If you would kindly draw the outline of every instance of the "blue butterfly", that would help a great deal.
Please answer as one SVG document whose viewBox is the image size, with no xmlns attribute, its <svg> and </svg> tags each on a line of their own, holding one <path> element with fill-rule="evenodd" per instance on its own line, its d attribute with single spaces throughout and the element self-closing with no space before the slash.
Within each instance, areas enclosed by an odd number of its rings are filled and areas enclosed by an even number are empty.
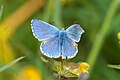
<svg viewBox="0 0 120 80">
<path fill-rule="evenodd" d="M 75 42 L 79 42 L 81 37 L 82 33 L 84 33 L 84 31 L 80 26 L 79 24 L 75 24 L 70 26 L 70 27 L 65 30 L 64 29 L 60 30 L 54 26 L 43 21 L 34 19 L 34 20 L 31 21 L 32 31 L 34 36 L 40 41 L 42 41 L 40 48 L 41 52 L 46 56 L 52 58 L 57 58 L 62 57 L 62 59 L 69 59 L 75 57 L 76 53 L 77 55 L 78 49 Z"/>
</svg>

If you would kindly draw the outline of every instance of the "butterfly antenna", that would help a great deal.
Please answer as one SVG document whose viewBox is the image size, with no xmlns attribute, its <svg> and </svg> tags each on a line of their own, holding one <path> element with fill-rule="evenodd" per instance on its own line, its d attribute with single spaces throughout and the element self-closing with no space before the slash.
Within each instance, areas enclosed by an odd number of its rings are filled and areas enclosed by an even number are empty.
<svg viewBox="0 0 120 80">
<path fill-rule="evenodd" d="M 78 21 L 75 21 L 74 24 L 78 24 Z"/>
<path fill-rule="evenodd" d="M 55 22 L 53 21 L 50 23 L 53 25 L 55 25 Z"/>
</svg>

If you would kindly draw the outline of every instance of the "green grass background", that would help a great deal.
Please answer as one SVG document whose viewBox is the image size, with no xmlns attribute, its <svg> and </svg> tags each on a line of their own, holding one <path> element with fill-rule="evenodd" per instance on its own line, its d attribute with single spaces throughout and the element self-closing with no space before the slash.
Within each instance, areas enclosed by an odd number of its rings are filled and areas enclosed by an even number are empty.
<svg viewBox="0 0 120 80">
<path fill-rule="evenodd" d="M 78 44 L 78 47 L 79 51 L 76 57 L 70 60 L 74 62 L 78 62 L 87 61 L 90 65 L 91 66 L 90 73 L 90 79 L 88 80 L 120 80 L 120 71 L 107 67 L 108 64 L 120 64 L 120 45 L 118 42 L 117 33 L 120 32 L 120 1 L 118 0 L 62 0 L 62 2 L 59 0 L 42 0 L 45 2 L 42 8 L 40 9 L 28 19 L 21 25 L 19 25 L 19 26 L 14 33 L 9 40 L 9 42 L 11 46 L 14 51 L 14 56 L 19 57 L 25 55 L 26 57 L 25 59 L 21 60 L 15 68 L 13 67 L 10 68 L 1 73 L 0 74 L 0 80 L 12 80 L 14 79 L 13 74 L 19 72 L 23 66 L 28 65 L 32 65 L 38 68 L 38 70 L 42 73 L 43 79 L 44 80 L 56 80 L 53 75 L 52 69 L 51 71 L 48 66 L 38 59 L 38 54 L 42 54 L 41 53 L 39 49 L 40 42 L 36 39 L 34 37 L 32 34 L 31 29 L 31 20 L 34 19 L 40 19 L 46 21 L 55 25 L 56 27 L 61 28 L 63 27 L 66 28 L 73 24 L 77 21 L 85 31 L 86 32 L 82 35 L 81 40 Z M 3 10 L 1 18 L 1 21 L 5 19 L 15 11 L 26 2 L 30 0 L 0 0 L 0 5 L 3 5 Z M 53 6 L 52 9 L 48 7 Z M 3 65 L 2 62 L 1 65 Z"/>
</svg>

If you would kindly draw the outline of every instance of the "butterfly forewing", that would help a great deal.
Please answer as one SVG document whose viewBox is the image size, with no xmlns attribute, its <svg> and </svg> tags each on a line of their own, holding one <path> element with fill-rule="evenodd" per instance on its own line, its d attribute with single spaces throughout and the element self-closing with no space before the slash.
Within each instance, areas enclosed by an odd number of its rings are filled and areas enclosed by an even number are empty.
<svg viewBox="0 0 120 80">
<path fill-rule="evenodd" d="M 58 29 L 52 25 L 49 24 L 43 21 L 34 19 L 34 20 L 31 21 L 32 31 L 34 35 L 38 40 L 42 41 L 52 38 L 56 36 L 58 36 L 59 32 L 59 29 Z"/>
<path fill-rule="evenodd" d="M 80 26 L 79 24 L 73 24 L 75 25 L 71 25 L 68 29 L 67 27 L 66 33 L 67 31 L 67 36 L 71 39 L 76 42 L 79 42 L 81 37 L 82 33 L 84 33 L 84 31 Z"/>
</svg>

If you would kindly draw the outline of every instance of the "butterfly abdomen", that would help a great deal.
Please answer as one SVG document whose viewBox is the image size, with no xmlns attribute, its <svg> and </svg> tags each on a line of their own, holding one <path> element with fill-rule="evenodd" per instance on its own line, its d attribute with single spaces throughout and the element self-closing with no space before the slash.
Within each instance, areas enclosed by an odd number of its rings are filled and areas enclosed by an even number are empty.
<svg viewBox="0 0 120 80">
<path fill-rule="evenodd" d="M 59 38 L 60 42 L 59 40 L 61 47 L 63 45 L 63 41 L 67 36 L 67 34 L 65 30 L 63 28 L 59 33 Z"/>
</svg>

